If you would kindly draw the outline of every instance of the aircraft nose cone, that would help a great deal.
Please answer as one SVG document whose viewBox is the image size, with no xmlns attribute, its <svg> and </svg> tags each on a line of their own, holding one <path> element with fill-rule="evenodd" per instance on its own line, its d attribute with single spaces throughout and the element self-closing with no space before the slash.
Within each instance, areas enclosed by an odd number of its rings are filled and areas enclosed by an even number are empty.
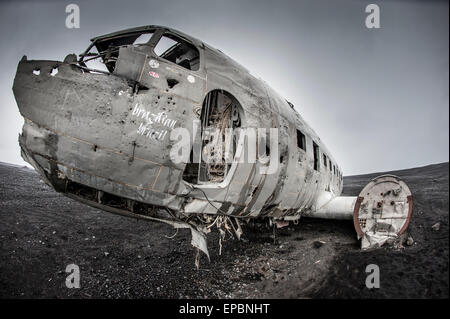
<svg viewBox="0 0 450 319">
<path fill-rule="evenodd" d="M 30 61 L 23 59 L 19 64 L 13 88 L 14 94 L 21 114 L 25 120 L 22 133 L 19 140 L 25 160 L 35 167 L 56 189 L 61 191 L 64 187 L 60 182 L 66 180 L 78 183 L 110 193 L 162 205 L 168 195 L 168 191 L 176 192 L 176 182 L 182 171 L 168 166 L 169 150 L 165 142 L 170 136 L 160 128 L 172 128 L 176 123 L 174 119 L 169 119 L 156 111 L 155 117 L 148 107 L 137 108 L 138 103 L 126 79 L 104 74 L 84 73 L 72 66 L 58 61 Z M 141 118 L 144 111 L 150 114 L 149 119 L 157 124 L 153 136 L 146 131 L 140 134 L 139 129 L 146 122 Z M 139 113 L 140 117 L 133 113 L 133 107 Z"/>
</svg>

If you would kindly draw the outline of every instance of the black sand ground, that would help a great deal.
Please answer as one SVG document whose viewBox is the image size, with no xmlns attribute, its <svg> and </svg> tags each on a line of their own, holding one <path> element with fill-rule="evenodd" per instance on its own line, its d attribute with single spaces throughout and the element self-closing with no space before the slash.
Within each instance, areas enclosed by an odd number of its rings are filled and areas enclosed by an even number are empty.
<svg viewBox="0 0 450 319">
<path fill-rule="evenodd" d="M 248 224 L 244 229 L 245 233 L 243 241 L 230 240 L 224 244 L 222 256 L 218 255 L 217 234 L 213 233 L 209 240 L 211 263 L 202 257 L 200 271 L 194 268 L 194 251 L 189 244 L 190 236 L 188 230 L 180 231 L 173 239 L 165 238 L 176 233 L 169 226 L 121 217 L 94 209 L 60 195 L 44 184 L 33 170 L 0 163 L 0 298 L 107 298 L 228 298 L 233 297 L 252 298 L 256 297 L 287 298 L 449 298 L 449 241 L 448 237 L 449 205 L 449 163 L 392 172 L 403 178 L 412 190 L 415 200 L 414 215 L 408 231 L 415 243 L 402 249 L 384 248 L 368 252 L 361 252 L 351 222 L 302 219 L 299 224 L 278 230 L 274 241 L 271 229 Z M 369 179 L 380 174 L 344 177 L 344 194 L 356 196 Z M 76 263 L 81 270 L 81 289 L 69 289 L 65 287 L 66 265 Z M 380 269 L 381 285 L 380 289 L 368 289 L 365 285 L 367 264 L 377 264 Z M 439 231 L 431 227 L 440 222 Z"/>
</svg>

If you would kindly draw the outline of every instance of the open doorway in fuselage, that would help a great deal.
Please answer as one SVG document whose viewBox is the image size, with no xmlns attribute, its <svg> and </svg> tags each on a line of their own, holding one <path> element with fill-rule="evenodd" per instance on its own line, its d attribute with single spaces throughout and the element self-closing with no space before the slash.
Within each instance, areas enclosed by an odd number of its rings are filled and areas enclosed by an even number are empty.
<svg viewBox="0 0 450 319">
<path fill-rule="evenodd" d="M 201 123 L 201 147 L 199 147 L 199 155 L 197 160 L 195 160 L 194 147 L 192 149 L 189 163 L 187 164 L 183 174 L 183 180 L 193 184 L 211 184 L 220 183 L 224 181 L 232 166 L 236 151 L 239 133 L 235 130 L 241 127 L 242 122 L 242 110 L 241 106 L 234 96 L 227 92 L 222 90 L 213 90 L 207 94 L 203 102 L 200 119 Z"/>
</svg>

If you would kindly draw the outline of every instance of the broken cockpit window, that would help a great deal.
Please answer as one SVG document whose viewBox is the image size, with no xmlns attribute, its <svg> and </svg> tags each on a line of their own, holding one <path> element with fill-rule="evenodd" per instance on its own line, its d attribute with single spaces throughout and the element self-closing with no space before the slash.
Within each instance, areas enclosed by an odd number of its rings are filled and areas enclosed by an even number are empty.
<svg viewBox="0 0 450 319">
<path fill-rule="evenodd" d="M 155 45 L 154 51 L 158 56 L 171 62 L 176 64 L 189 70 L 197 71 L 199 68 L 199 52 L 197 48 L 193 45 L 169 33 L 165 33 L 161 38 L 156 46 Z"/>
<path fill-rule="evenodd" d="M 97 70 L 105 72 L 112 72 L 114 71 L 118 56 L 120 47 L 124 46 L 133 45 L 139 46 L 140 45 L 146 45 L 150 40 L 153 34 L 153 30 L 148 32 L 137 32 L 124 34 L 122 35 L 99 39 L 94 41 L 84 53 L 80 54 L 80 58 L 78 62 L 82 67 L 86 67 L 92 70 Z"/>
</svg>

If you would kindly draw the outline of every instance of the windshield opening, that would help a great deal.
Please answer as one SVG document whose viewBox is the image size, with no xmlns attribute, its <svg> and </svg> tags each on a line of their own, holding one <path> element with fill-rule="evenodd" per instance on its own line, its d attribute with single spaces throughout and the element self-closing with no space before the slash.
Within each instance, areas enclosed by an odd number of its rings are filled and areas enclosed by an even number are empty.
<svg viewBox="0 0 450 319">
<path fill-rule="evenodd" d="M 154 32 L 150 31 L 151 32 L 138 32 L 94 41 L 88 49 L 82 54 L 80 54 L 78 63 L 82 66 L 91 69 L 103 71 L 108 71 L 111 73 L 114 71 L 118 56 L 120 47 L 131 45 L 146 45 L 150 40 Z"/>
</svg>

